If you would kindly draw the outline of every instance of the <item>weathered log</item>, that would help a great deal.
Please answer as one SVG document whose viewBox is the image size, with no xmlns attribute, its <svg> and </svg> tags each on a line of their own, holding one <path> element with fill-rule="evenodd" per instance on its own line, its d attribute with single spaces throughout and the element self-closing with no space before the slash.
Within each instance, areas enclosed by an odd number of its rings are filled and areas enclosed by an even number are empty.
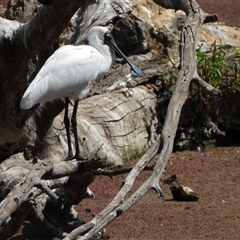
<svg viewBox="0 0 240 240">
<path fill-rule="evenodd" d="M 80 102 L 78 114 L 78 120 L 79 138 L 81 145 L 81 149 L 83 156 L 89 158 L 89 159 L 94 157 L 104 159 L 114 165 L 122 165 L 124 160 L 125 160 L 142 155 L 151 146 L 156 142 L 159 137 L 156 130 L 159 126 L 156 112 L 157 98 L 156 94 L 153 92 L 153 88 L 142 86 L 128 90 L 126 89 L 91 97 Z M 61 114 L 55 118 L 53 125 L 57 134 L 64 136 L 65 134 L 65 128 L 61 131 L 56 129 L 60 129 L 62 124 L 63 118 L 62 114 Z M 129 91 L 130 96 L 127 97 L 128 91 Z"/>
</svg>

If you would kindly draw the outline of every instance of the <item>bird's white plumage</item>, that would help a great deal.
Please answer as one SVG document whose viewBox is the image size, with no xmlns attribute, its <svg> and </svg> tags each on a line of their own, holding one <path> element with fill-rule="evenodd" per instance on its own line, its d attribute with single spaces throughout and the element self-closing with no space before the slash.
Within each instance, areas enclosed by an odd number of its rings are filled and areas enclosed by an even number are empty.
<svg viewBox="0 0 240 240">
<path fill-rule="evenodd" d="M 102 77 L 109 69 L 112 65 L 115 59 L 115 56 L 112 50 L 108 45 L 104 44 L 104 36 L 108 29 L 103 27 L 93 27 L 88 34 L 89 45 L 74 46 L 68 45 L 62 47 L 55 51 L 53 55 L 47 60 L 35 78 L 29 86 L 23 96 L 21 103 L 21 108 L 26 109 L 30 108 L 38 103 L 43 103 L 59 98 L 69 97 L 74 100 L 85 98 L 94 83 L 95 80 Z"/>
<path fill-rule="evenodd" d="M 57 50 L 45 63 L 35 78 L 29 86 L 24 94 L 20 106 L 24 109 L 28 109 L 38 103 L 42 103 L 59 98 L 65 98 L 65 107 L 64 122 L 66 129 L 66 133 L 68 144 L 68 155 L 67 159 L 83 159 L 80 154 L 78 139 L 77 125 L 76 116 L 79 100 L 85 98 L 90 90 L 96 79 L 102 78 L 105 73 L 110 69 L 115 60 L 114 50 L 125 59 L 130 66 L 139 76 L 143 75 L 142 71 L 136 66 L 130 62 L 117 46 L 107 28 L 97 26 L 90 29 L 87 36 L 88 36 L 89 45 L 75 46 L 64 46 Z M 75 156 L 73 153 L 71 144 L 70 129 L 69 127 L 70 123 L 68 115 L 68 108 L 69 98 L 75 100 L 71 120 L 75 142 Z"/>
</svg>

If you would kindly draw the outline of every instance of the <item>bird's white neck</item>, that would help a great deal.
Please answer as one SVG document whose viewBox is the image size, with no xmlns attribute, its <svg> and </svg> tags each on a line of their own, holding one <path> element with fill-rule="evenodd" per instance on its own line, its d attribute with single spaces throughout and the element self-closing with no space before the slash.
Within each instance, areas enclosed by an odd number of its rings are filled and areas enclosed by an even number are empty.
<svg viewBox="0 0 240 240">
<path fill-rule="evenodd" d="M 102 57 L 102 69 L 101 67 L 102 73 L 99 73 L 98 78 L 98 79 L 103 77 L 104 74 L 111 68 L 115 61 L 115 53 L 113 49 L 111 47 L 104 43 L 105 42 L 96 35 L 92 35 L 90 39 L 89 37 L 89 45 L 93 47 L 100 52 L 100 53 Z"/>
</svg>

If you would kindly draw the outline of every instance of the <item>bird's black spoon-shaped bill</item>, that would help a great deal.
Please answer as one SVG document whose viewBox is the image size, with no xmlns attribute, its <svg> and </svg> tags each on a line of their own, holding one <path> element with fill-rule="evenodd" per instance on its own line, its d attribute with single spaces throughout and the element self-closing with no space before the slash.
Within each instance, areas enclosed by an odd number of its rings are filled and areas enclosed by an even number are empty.
<svg viewBox="0 0 240 240">
<path fill-rule="evenodd" d="M 115 51 L 128 63 L 135 73 L 139 75 L 139 76 L 143 76 L 143 72 L 134 64 L 130 61 L 118 47 L 113 39 L 109 40 L 109 42 Z"/>
</svg>

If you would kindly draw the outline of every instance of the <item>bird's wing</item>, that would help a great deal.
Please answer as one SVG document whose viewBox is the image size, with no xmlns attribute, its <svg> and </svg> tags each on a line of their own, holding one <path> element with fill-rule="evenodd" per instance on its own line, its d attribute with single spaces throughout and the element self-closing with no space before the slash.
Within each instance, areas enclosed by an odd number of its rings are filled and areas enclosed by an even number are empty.
<svg viewBox="0 0 240 240">
<path fill-rule="evenodd" d="M 45 63 L 35 78 L 29 86 L 24 94 L 21 104 L 21 108 L 29 108 L 33 106 L 38 103 L 42 103 L 58 98 L 65 97 L 69 97 L 76 98 L 76 96 L 85 97 L 80 95 L 86 95 L 91 87 L 95 80 L 98 75 L 99 67 L 102 59 L 100 53 L 95 49 L 89 46 L 65 46 L 58 49 Z"/>
</svg>

